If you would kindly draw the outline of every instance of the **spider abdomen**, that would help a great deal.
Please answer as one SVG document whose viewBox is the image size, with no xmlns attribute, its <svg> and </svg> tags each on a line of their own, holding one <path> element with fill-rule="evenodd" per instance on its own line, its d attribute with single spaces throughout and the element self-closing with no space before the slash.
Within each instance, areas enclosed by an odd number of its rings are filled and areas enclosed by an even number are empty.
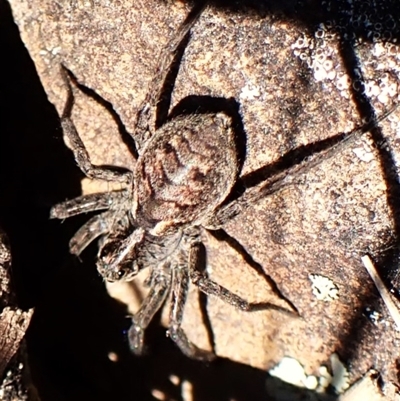
<svg viewBox="0 0 400 401">
<path fill-rule="evenodd" d="M 169 226 L 179 224 L 196 224 L 208 216 L 228 195 L 236 179 L 238 161 L 230 120 L 224 113 L 214 114 L 186 115 L 178 117 L 168 122 L 159 129 L 144 149 L 138 160 L 134 178 L 135 194 L 134 214 L 137 220 L 154 228 L 157 234 L 164 232 Z"/>
</svg>

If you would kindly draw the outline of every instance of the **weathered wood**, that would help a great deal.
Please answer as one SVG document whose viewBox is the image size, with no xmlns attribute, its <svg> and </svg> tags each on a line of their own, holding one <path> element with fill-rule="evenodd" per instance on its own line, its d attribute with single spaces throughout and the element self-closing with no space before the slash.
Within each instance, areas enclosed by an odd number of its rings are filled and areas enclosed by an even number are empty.
<svg viewBox="0 0 400 401">
<path fill-rule="evenodd" d="M 6 234 L 0 230 L 0 304 L 1 308 L 0 319 L 0 401 L 6 401 L 8 400 L 19 401 L 33 399 L 29 397 L 29 379 L 28 368 L 25 356 L 26 352 L 24 347 L 18 352 L 30 322 L 33 310 L 24 311 L 16 305 L 16 296 L 12 286 L 11 267 L 11 253 L 10 248 Z"/>
</svg>

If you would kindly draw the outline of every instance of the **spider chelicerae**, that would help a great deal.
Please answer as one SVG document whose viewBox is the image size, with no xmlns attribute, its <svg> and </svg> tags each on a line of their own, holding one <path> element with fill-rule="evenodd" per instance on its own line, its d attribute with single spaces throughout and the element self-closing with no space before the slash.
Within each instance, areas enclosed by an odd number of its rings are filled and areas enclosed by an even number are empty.
<svg viewBox="0 0 400 401">
<path fill-rule="evenodd" d="M 146 282 L 149 292 L 138 311 L 132 318 L 132 324 L 128 333 L 130 348 L 137 354 L 142 353 L 144 342 L 144 331 L 168 297 L 170 296 L 169 335 L 186 355 L 203 360 L 210 360 L 216 356 L 212 353 L 198 348 L 187 337 L 181 326 L 189 282 L 194 284 L 207 295 L 217 296 L 226 302 L 244 311 L 250 311 L 268 308 L 279 310 L 283 309 L 268 303 L 250 303 L 205 276 L 198 268 L 199 253 L 201 248 L 201 230 L 219 229 L 223 224 L 262 198 L 294 182 L 296 177 L 335 154 L 357 136 L 352 133 L 345 136 L 320 157 L 300 163 L 288 171 L 270 178 L 232 200 L 229 196 L 238 178 L 240 167 L 231 115 L 223 112 L 182 114 L 157 123 L 157 105 L 160 100 L 162 89 L 178 49 L 201 14 L 205 6 L 205 2 L 194 7 L 176 33 L 163 50 L 155 77 L 137 114 L 134 136 L 138 157 L 132 170 L 93 165 L 71 118 L 71 114 L 74 101 L 71 74 L 65 67 L 60 68 L 68 91 L 67 102 L 61 118 L 62 127 L 71 147 L 78 166 L 90 178 L 125 183 L 125 189 L 86 195 L 55 205 L 51 210 L 51 217 L 61 219 L 88 212 L 103 211 L 87 221 L 76 233 L 70 241 L 70 252 L 78 256 L 95 239 L 100 238 L 97 262 L 97 270 L 107 281 L 132 280 L 143 269 L 149 268 L 150 273 Z M 367 127 L 356 132 L 365 132 Z"/>
</svg>

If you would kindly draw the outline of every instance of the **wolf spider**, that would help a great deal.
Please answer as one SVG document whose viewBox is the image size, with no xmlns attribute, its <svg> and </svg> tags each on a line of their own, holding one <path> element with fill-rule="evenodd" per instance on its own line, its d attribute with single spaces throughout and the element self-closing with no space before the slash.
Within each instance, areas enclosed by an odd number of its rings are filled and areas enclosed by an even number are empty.
<svg viewBox="0 0 400 401">
<path fill-rule="evenodd" d="M 144 342 L 144 332 L 155 314 L 170 295 L 169 335 L 185 355 L 202 360 L 211 360 L 215 355 L 199 348 L 189 341 L 181 326 L 188 289 L 189 281 L 194 284 L 205 294 L 219 297 L 224 301 L 244 311 L 250 311 L 271 308 L 277 310 L 284 309 L 267 303 L 250 303 L 203 275 L 197 268 L 201 243 L 200 233 L 202 229 L 214 230 L 260 199 L 292 183 L 295 177 L 305 172 L 320 162 L 322 158 L 301 163 L 288 173 L 279 174 L 246 191 L 236 199 L 232 200 L 228 197 L 237 181 L 240 168 L 231 118 L 225 112 L 183 115 L 171 118 L 157 126 L 157 104 L 160 100 L 162 89 L 178 49 L 204 8 L 205 4 L 194 8 L 162 52 L 158 69 L 147 94 L 137 113 L 134 138 L 139 155 L 132 170 L 116 169 L 110 167 L 93 165 L 71 118 L 71 113 L 74 100 L 70 74 L 66 68 L 62 66 L 62 73 L 68 92 L 67 102 L 61 118 L 62 127 L 68 139 L 78 166 L 90 178 L 126 183 L 126 189 L 86 195 L 55 205 L 51 210 L 51 218 L 63 219 L 86 212 L 103 211 L 90 219 L 79 229 L 70 241 L 70 252 L 78 256 L 91 242 L 100 236 L 97 263 L 98 272 L 108 281 L 131 280 L 143 269 L 150 268 L 150 273 L 146 283 L 150 289 L 139 310 L 132 318 L 132 324 L 128 333 L 130 347 L 135 354 L 142 353 Z M 336 154 L 350 137 L 350 135 L 323 155 L 324 160 Z"/>
</svg>

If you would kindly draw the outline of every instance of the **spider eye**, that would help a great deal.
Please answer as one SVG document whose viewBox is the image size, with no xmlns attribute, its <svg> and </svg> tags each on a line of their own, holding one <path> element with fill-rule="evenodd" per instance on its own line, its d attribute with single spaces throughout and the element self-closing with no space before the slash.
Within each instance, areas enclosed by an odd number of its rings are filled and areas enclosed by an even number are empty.
<svg viewBox="0 0 400 401">
<path fill-rule="evenodd" d="M 110 282 L 123 281 L 128 281 L 132 279 L 138 273 L 132 268 L 132 264 L 128 264 L 120 265 L 116 264 L 114 265 L 105 263 L 99 259 L 97 265 L 97 269 L 104 279 Z"/>
<path fill-rule="evenodd" d="M 136 262 L 137 253 L 136 249 L 137 241 L 132 241 L 132 237 L 135 240 L 134 236 L 135 232 L 128 236 L 111 236 L 103 238 L 103 240 L 99 250 L 98 257 L 97 268 L 100 274 L 108 281 L 127 281 L 132 280 L 134 276 L 141 270 Z"/>
</svg>

